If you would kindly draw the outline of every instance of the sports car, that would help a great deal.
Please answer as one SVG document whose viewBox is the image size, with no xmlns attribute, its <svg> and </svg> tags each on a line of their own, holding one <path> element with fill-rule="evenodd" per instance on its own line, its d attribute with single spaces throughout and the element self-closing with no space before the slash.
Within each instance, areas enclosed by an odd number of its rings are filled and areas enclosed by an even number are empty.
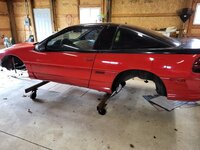
<svg viewBox="0 0 200 150">
<path fill-rule="evenodd" d="M 87 24 L 71 26 L 64 29 L 52 35 L 38 43 L 24 43 L 18 44 L 6 49 L 0 50 L 0 55 L 1 65 L 9 69 L 21 69 L 26 68 L 30 78 L 75 85 L 105 92 L 110 94 L 118 90 L 125 85 L 126 81 L 134 77 L 138 77 L 146 81 L 150 80 L 155 83 L 156 90 L 159 95 L 165 96 L 169 99 L 174 100 L 180 100 L 193 101 L 200 100 L 200 40 L 196 39 L 181 39 L 177 40 L 172 38 L 166 37 L 150 30 L 144 29 L 139 27 L 109 23 L 101 24 Z"/>
</svg>

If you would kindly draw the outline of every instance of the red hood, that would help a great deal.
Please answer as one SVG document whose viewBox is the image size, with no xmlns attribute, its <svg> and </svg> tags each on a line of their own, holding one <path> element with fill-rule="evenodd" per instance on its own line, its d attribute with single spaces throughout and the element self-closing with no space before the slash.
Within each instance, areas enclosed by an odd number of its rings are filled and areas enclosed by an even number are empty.
<svg viewBox="0 0 200 150">
<path fill-rule="evenodd" d="M 9 48 L 13 49 L 14 47 L 14 49 L 17 48 L 22 48 L 33 47 L 34 45 L 34 43 L 32 42 L 25 42 L 27 43 L 22 43 L 16 44 Z"/>
<path fill-rule="evenodd" d="M 26 43 L 22 43 L 16 44 L 8 48 L 7 48 L 0 50 L 0 59 L 2 59 L 5 55 L 14 54 L 16 51 L 17 53 L 20 48 L 20 52 L 29 50 L 34 48 L 34 43 L 28 42 Z"/>
</svg>

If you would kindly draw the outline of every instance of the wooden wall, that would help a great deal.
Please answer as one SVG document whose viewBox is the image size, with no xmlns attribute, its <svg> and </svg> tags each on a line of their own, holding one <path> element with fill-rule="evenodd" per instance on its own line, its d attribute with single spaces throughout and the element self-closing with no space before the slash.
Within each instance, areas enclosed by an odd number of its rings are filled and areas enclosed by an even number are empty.
<svg viewBox="0 0 200 150">
<path fill-rule="evenodd" d="M 176 12 L 180 9 L 185 7 L 189 7 L 188 5 L 188 1 L 194 1 L 192 0 L 112 0 L 112 10 L 111 21 L 115 23 L 130 24 L 136 25 L 152 29 L 159 28 L 163 28 L 171 26 L 175 26 L 181 29 L 182 23 L 178 16 Z M 106 7 L 106 0 L 53 0 L 55 1 L 53 9 L 54 9 L 54 22 L 56 31 L 60 30 L 70 25 L 79 24 L 79 7 L 101 7 L 103 12 L 105 13 Z M 16 27 L 18 39 L 19 42 L 24 42 L 28 38 L 29 34 L 34 34 L 34 30 L 33 21 L 30 30 L 24 26 L 24 19 L 26 16 L 26 12 L 24 0 L 12 0 L 13 2 L 14 14 L 14 18 L 16 22 Z M 8 36 L 11 36 L 10 28 L 10 24 L 6 4 L 6 0 L 0 0 L 0 19 L 2 23 L 0 25 L 0 32 Z M 33 8 L 51 8 L 50 0 L 41 0 L 43 1 L 35 0 L 28 0 L 29 3 L 31 2 Z M 31 9 L 29 4 L 29 13 L 31 13 Z"/>
<path fill-rule="evenodd" d="M 6 37 L 11 37 L 10 23 L 9 19 L 7 6 L 6 1 L 7 0 L 0 0 L 0 36 L 3 35 L 8 36 Z M 4 47 L 3 46 L 3 41 L 0 37 L 0 48 Z"/>
<path fill-rule="evenodd" d="M 125 23 L 129 24 L 138 25 L 144 27 L 153 29 L 158 28 L 163 28 L 171 26 L 175 26 L 179 29 L 182 25 L 182 23 L 180 19 L 177 15 L 177 10 L 187 7 L 187 4 L 188 0 L 113 0 L 112 3 L 112 22 L 125 24 Z"/>
<path fill-rule="evenodd" d="M 18 38 L 18 42 L 24 42 L 29 35 L 29 32 L 28 28 L 24 26 L 24 20 L 26 16 L 26 12 L 24 0 L 14 0 L 13 3 L 14 14 L 14 18 L 12 19 L 15 19 L 16 25 L 17 34 Z"/>
<path fill-rule="evenodd" d="M 71 25 L 78 24 L 79 22 L 79 18 L 78 13 L 79 15 L 78 9 L 79 11 L 78 6 L 78 1 L 76 0 L 69 0 L 71 1 L 66 0 L 62 0 L 60 1 L 56 1 L 55 6 L 56 4 L 56 8 L 55 13 L 56 19 L 57 29 L 60 30 Z"/>
<path fill-rule="evenodd" d="M 101 8 L 101 2 L 102 0 L 77 0 L 56 0 L 54 8 L 53 8 L 55 12 L 54 17 L 55 20 L 54 21 L 56 27 L 55 30 L 58 31 L 68 26 L 76 24 L 79 24 L 79 7 L 89 7 L 100 6 Z M 24 19 L 26 15 L 25 5 L 24 0 L 14 0 L 13 2 L 15 18 L 16 22 L 18 37 L 18 41 L 21 42 L 25 41 L 27 39 L 30 32 L 29 31 L 24 25 Z M 50 8 L 51 4 L 50 5 L 50 0 L 41 0 L 43 1 L 36 0 L 32 0 L 33 2 L 33 8 Z M 33 25 L 32 23 L 31 29 L 30 29 L 32 34 L 34 34 Z M 32 10 L 29 10 L 29 14 L 30 12 Z"/>
</svg>

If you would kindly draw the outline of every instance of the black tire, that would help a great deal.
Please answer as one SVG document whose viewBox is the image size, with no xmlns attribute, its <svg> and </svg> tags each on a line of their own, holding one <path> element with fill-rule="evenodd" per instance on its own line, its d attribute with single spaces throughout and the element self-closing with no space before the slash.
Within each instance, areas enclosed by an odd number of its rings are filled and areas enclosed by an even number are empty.
<svg viewBox="0 0 200 150">
<path fill-rule="evenodd" d="M 1 64 L 2 66 L 3 67 L 4 67 L 9 70 L 14 70 L 15 69 L 22 70 L 26 70 L 26 67 L 22 60 L 21 60 L 18 58 L 14 56 L 5 56 L 2 60 Z"/>
<path fill-rule="evenodd" d="M 164 96 L 168 95 L 167 94 L 166 89 L 161 80 L 159 79 L 157 79 L 154 81 L 156 85 L 156 91 L 159 95 Z"/>
</svg>

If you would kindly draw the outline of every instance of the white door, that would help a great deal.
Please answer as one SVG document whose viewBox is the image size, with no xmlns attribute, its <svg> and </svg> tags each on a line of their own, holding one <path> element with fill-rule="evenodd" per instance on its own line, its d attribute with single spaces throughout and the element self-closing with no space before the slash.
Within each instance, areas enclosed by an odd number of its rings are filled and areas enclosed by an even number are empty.
<svg viewBox="0 0 200 150">
<path fill-rule="evenodd" d="M 34 13 L 35 24 L 37 36 L 37 41 L 39 42 L 43 40 L 47 37 L 51 35 L 53 33 L 52 30 L 52 25 L 51 16 L 50 9 L 33 9 Z"/>
<path fill-rule="evenodd" d="M 100 19 L 101 12 L 101 8 L 99 7 L 91 7 L 93 8 L 89 7 L 91 8 L 80 8 L 80 22 L 81 24 L 88 23 L 97 23 L 101 22 L 101 17 Z"/>
</svg>

